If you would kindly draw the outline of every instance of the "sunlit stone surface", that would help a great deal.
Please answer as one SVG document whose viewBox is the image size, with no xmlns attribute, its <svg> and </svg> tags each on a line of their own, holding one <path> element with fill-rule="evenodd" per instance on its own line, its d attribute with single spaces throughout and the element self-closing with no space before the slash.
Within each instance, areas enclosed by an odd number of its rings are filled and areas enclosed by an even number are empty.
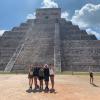
<svg viewBox="0 0 100 100">
<path fill-rule="evenodd" d="M 70 21 L 66 21 L 65 19 L 61 18 L 61 9 L 59 8 L 50 8 L 46 9 L 37 9 L 36 12 L 36 19 L 31 19 L 22 24 L 18 27 L 14 27 L 11 31 L 6 31 L 0 39 L 0 70 L 10 72 L 10 71 L 21 72 L 26 72 L 28 69 L 26 65 L 31 63 L 32 64 L 53 64 L 55 67 L 56 71 L 71 71 L 69 70 L 78 71 L 87 71 L 91 70 L 96 71 L 100 71 L 100 40 L 96 40 L 98 39 L 93 35 L 88 35 L 86 31 L 84 30 L 80 30 L 78 26 L 73 25 Z"/>
</svg>

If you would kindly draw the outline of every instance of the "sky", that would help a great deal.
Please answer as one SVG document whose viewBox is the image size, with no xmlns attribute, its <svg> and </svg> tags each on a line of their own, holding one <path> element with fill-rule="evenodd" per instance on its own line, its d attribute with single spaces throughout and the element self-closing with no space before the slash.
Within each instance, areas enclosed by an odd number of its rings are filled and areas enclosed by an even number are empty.
<svg viewBox="0 0 100 100">
<path fill-rule="evenodd" d="M 7 30 L 11 30 L 13 27 L 21 25 L 19 24 L 26 21 L 26 20 L 31 18 L 31 19 L 35 18 L 35 10 L 38 8 L 56 8 L 60 7 L 62 10 L 62 18 L 66 18 L 64 19 L 72 21 L 73 24 L 78 25 L 81 29 L 85 29 L 88 33 L 89 34 L 95 34 L 98 39 L 100 39 L 100 0 L 0 0 L 0 35 L 1 35 Z"/>
</svg>

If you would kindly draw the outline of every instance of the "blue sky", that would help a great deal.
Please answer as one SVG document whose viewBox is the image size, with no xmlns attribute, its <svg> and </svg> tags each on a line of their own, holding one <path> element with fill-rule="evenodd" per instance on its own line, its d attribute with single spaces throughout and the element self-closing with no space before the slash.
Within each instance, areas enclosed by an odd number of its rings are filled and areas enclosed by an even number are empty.
<svg viewBox="0 0 100 100">
<path fill-rule="evenodd" d="M 0 33 L 1 35 L 4 30 L 9 30 L 15 26 L 17 26 L 21 23 L 27 20 L 27 18 L 31 18 L 34 17 L 33 13 L 35 12 L 36 8 L 46 7 L 61 7 L 62 9 L 62 17 L 66 18 L 66 20 L 70 20 L 74 23 L 72 24 L 76 24 L 80 26 L 80 28 L 85 29 L 86 29 L 88 33 L 90 33 L 95 34 L 100 40 L 100 28 L 99 30 L 100 24 L 100 0 L 0 0 Z"/>
</svg>

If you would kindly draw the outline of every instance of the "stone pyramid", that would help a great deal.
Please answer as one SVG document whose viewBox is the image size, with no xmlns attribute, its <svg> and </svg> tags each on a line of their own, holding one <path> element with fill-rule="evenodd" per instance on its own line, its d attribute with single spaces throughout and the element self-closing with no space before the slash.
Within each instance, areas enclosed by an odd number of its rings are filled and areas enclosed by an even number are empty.
<svg viewBox="0 0 100 100">
<path fill-rule="evenodd" d="M 36 19 L 32 19 L 28 20 L 24 23 L 20 24 L 20 26 L 19 27 L 15 27 L 10 31 L 6 31 L 0 39 L 0 69 L 1 71 L 10 72 L 27 72 L 28 70 L 27 64 L 51 64 L 55 66 L 56 71 L 87 71 L 91 70 L 96 71 L 100 71 L 100 40 L 96 40 L 98 39 L 93 35 L 88 35 L 86 31 L 84 30 L 80 30 L 78 26 L 74 25 L 69 21 L 67 21 L 63 18 L 61 18 L 61 9 L 59 8 L 47 8 L 45 9 L 37 9 L 36 12 Z"/>
</svg>

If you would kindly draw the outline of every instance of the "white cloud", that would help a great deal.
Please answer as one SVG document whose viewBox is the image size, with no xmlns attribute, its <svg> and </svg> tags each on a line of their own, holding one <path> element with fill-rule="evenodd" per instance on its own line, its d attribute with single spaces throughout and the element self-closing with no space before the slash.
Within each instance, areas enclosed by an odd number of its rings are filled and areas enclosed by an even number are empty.
<svg viewBox="0 0 100 100">
<path fill-rule="evenodd" d="M 67 19 L 65 20 L 69 20 L 69 13 L 67 11 L 63 11 L 65 12 L 62 12 L 61 17 Z"/>
<path fill-rule="evenodd" d="M 43 2 L 41 4 L 41 8 L 58 8 L 58 4 L 54 1 L 56 0 L 43 0 Z M 28 14 L 26 18 L 27 19 L 35 19 L 36 18 L 35 13 L 33 14 Z"/>
<path fill-rule="evenodd" d="M 6 30 L 0 30 L 0 36 L 2 36 L 5 31 Z"/>
<path fill-rule="evenodd" d="M 94 34 L 99 40 L 100 38 L 100 33 L 97 32 L 90 28 L 86 29 L 86 30 L 88 34 Z"/>
<path fill-rule="evenodd" d="M 73 24 L 80 25 L 78 26 L 82 29 L 87 29 L 85 30 L 89 33 L 93 33 L 92 34 L 96 35 L 97 38 L 100 39 L 100 4 L 96 5 L 92 4 L 88 4 L 84 5 L 80 10 L 75 10 L 75 14 L 72 16 L 72 20 L 71 20 Z"/>
<path fill-rule="evenodd" d="M 27 19 L 35 19 L 36 18 L 35 13 L 33 14 L 29 14 L 27 15 Z"/>
<path fill-rule="evenodd" d="M 78 24 L 81 28 L 93 27 L 96 26 L 100 27 L 100 4 L 96 5 L 92 4 L 87 4 L 84 6 L 79 10 L 75 10 L 75 13 L 73 17 L 72 16 L 72 21 L 74 24 Z"/>
<path fill-rule="evenodd" d="M 100 4 L 97 5 L 91 4 L 90 3 L 85 5 L 80 9 L 79 10 L 75 10 L 75 14 L 73 15 L 71 19 L 69 17 L 69 13 L 66 11 L 62 12 L 61 17 L 66 19 L 66 20 L 71 20 L 73 24 L 74 24 L 78 25 L 81 29 L 85 29 L 90 35 L 90 33 L 96 35 L 96 37 L 100 39 L 100 28 L 99 30 L 100 24 Z M 58 8 L 58 4 L 54 1 L 56 0 L 43 0 L 43 2 L 41 4 L 41 8 Z M 28 14 L 27 19 L 34 19 L 35 17 L 35 13 L 33 14 Z"/>
<path fill-rule="evenodd" d="M 56 0 L 43 0 L 42 5 L 41 3 L 42 7 L 43 8 L 58 8 L 58 4 L 54 1 Z"/>
<path fill-rule="evenodd" d="M 57 2 L 54 1 L 56 0 L 42 0 L 44 1 L 40 4 L 42 4 L 42 8 L 58 8 L 58 6 Z M 61 17 L 67 19 L 65 20 L 69 20 L 69 13 L 66 11 L 65 11 L 61 13 Z"/>
</svg>

